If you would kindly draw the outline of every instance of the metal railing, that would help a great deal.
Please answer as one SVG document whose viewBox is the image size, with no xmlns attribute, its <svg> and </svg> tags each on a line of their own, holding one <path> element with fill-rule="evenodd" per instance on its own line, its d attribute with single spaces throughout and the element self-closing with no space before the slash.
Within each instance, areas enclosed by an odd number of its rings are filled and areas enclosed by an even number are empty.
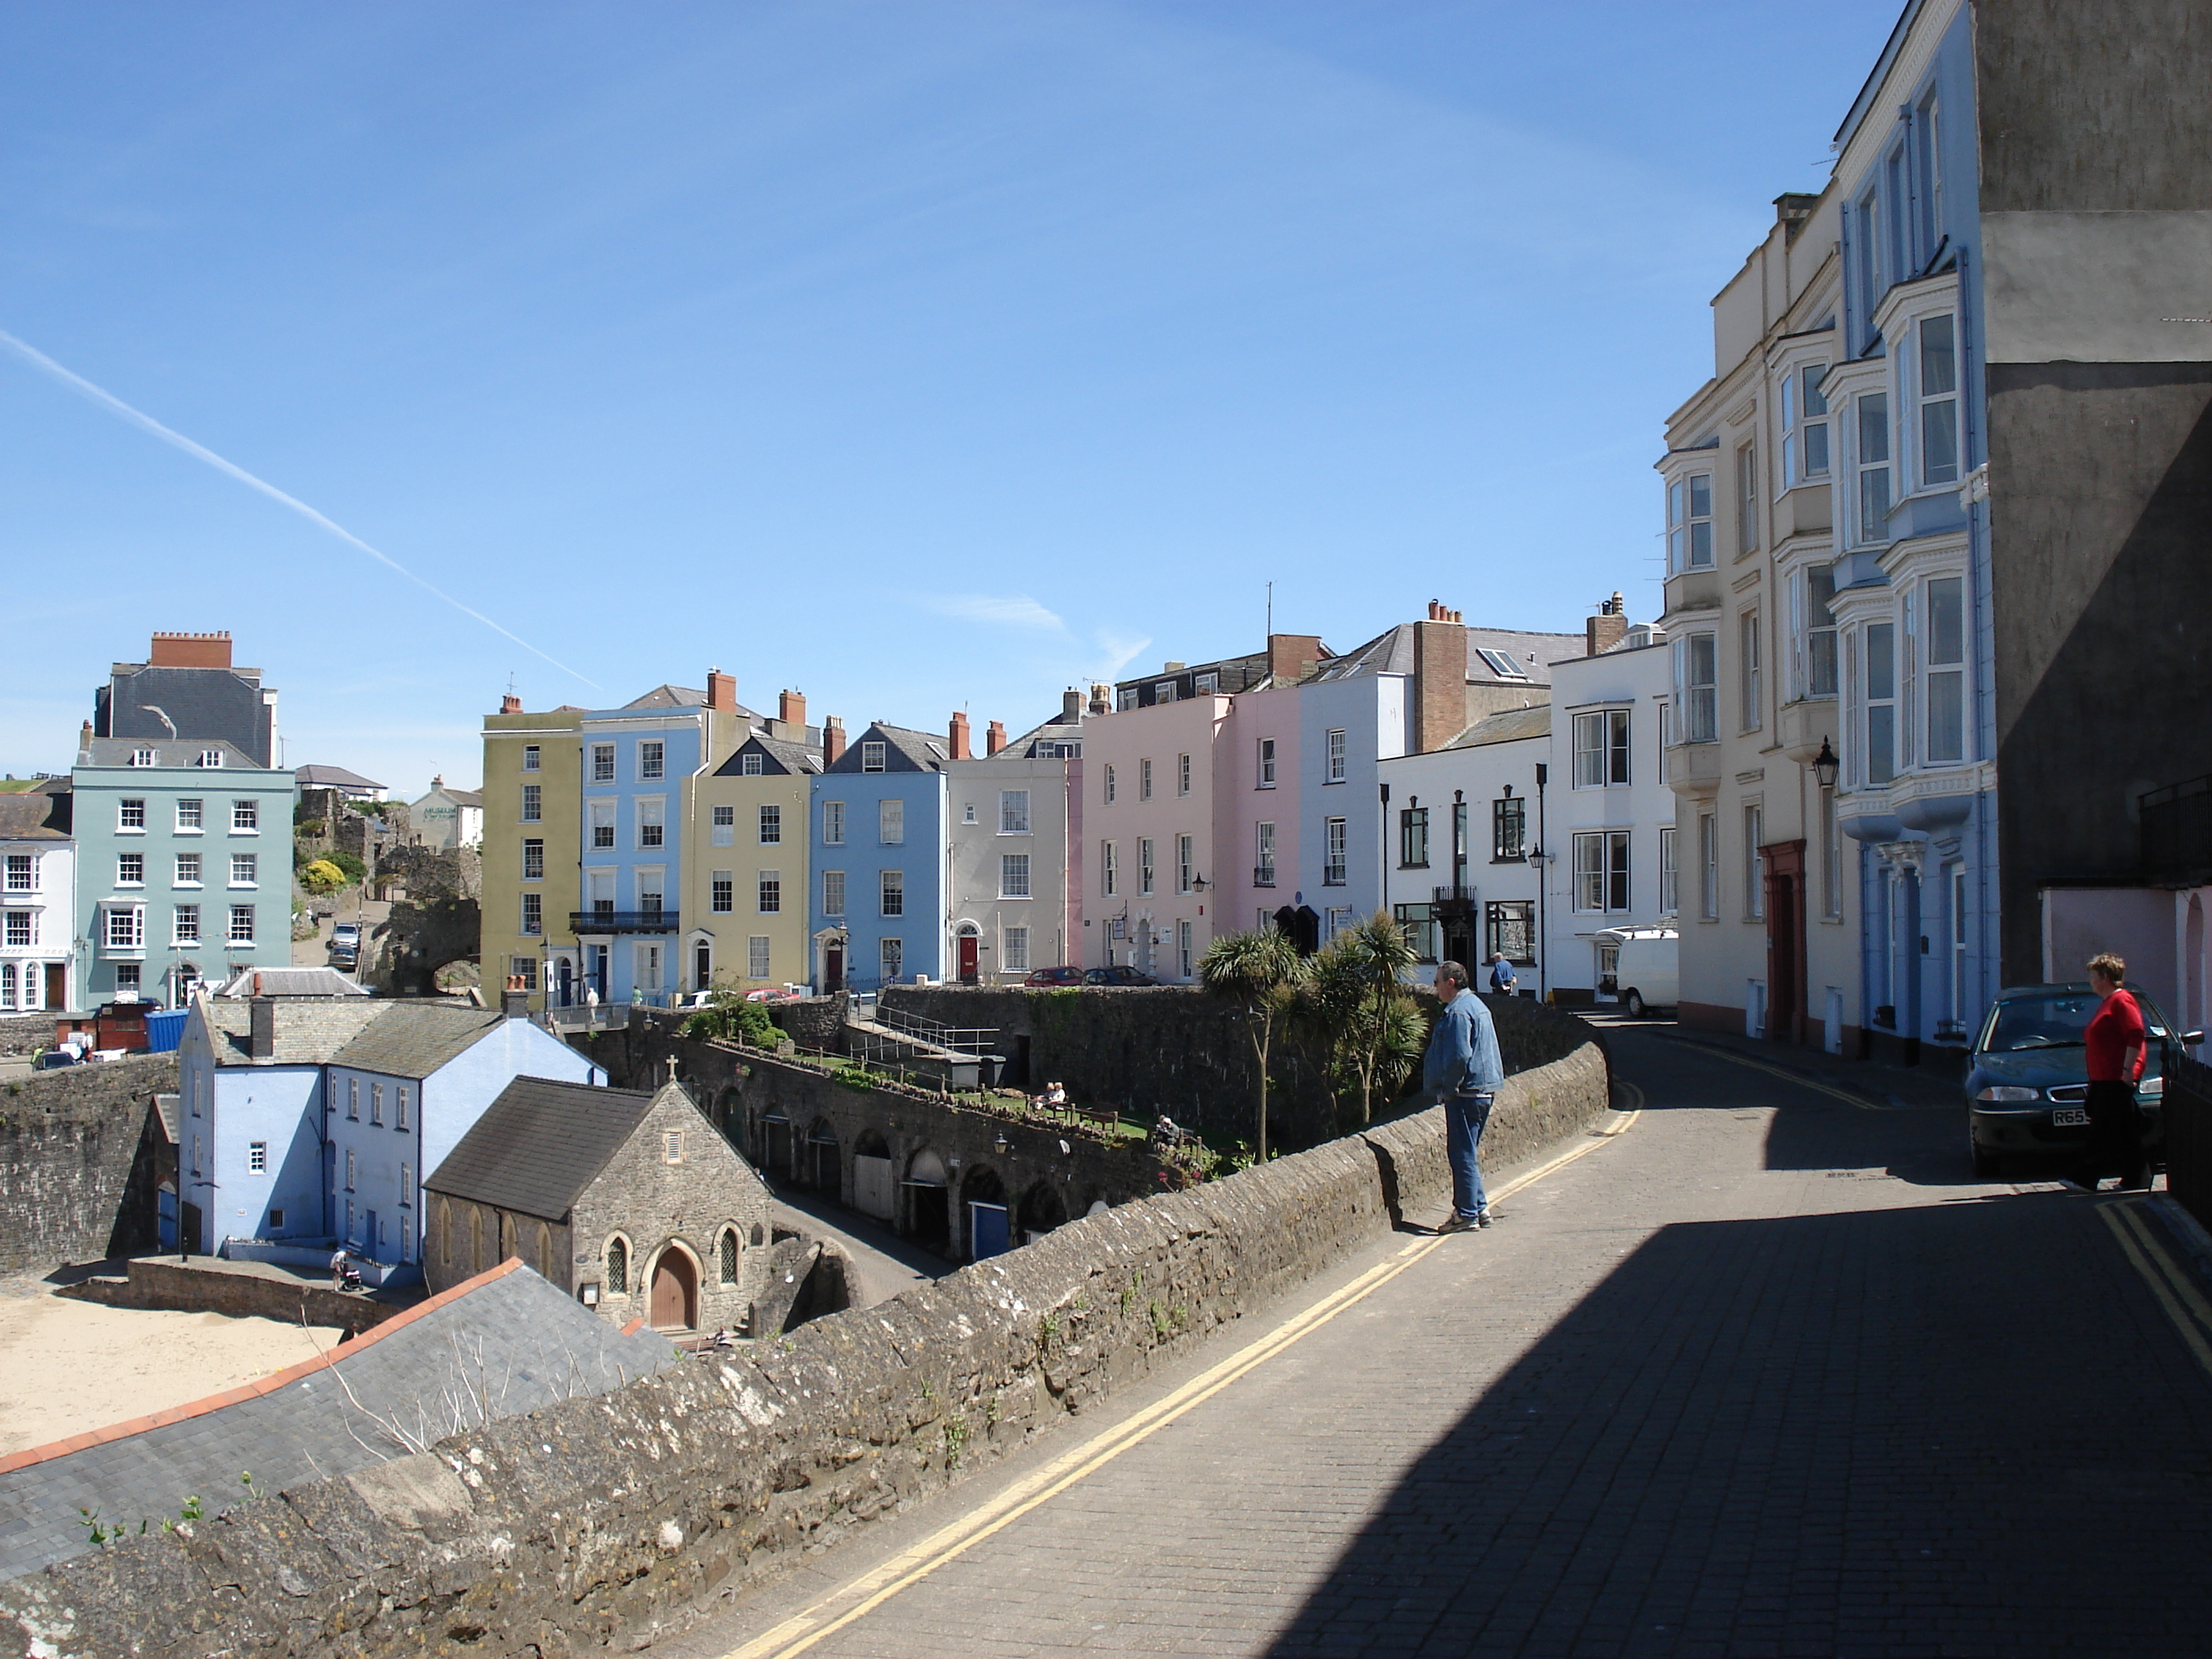
<svg viewBox="0 0 2212 1659">
<path fill-rule="evenodd" d="M 995 1052 L 994 1041 L 1000 1035 L 997 1028 L 957 1027 L 900 1010 L 884 1008 L 878 1004 L 874 1012 L 874 1022 L 885 1029 L 946 1050 L 973 1055 Z"/>
<path fill-rule="evenodd" d="M 630 1005 L 626 1002 L 551 1007 L 546 1011 L 546 1021 L 555 1031 L 564 1034 L 572 1031 L 625 1029 L 629 1023 Z"/>
<path fill-rule="evenodd" d="M 1276 884 L 1277 866 L 1270 864 L 1255 866 L 1253 882 L 1255 887 L 1273 887 Z"/>
<path fill-rule="evenodd" d="M 1348 864 L 1325 864 L 1323 870 L 1322 885 L 1327 886 L 1343 886 L 1347 884 Z"/>
<path fill-rule="evenodd" d="M 570 931 L 578 935 L 617 933 L 667 933 L 679 931 L 678 913 L 672 909 L 623 911 L 596 909 L 569 914 Z"/>
<path fill-rule="evenodd" d="M 1468 902 L 1475 897 L 1475 890 L 1470 883 L 1455 883 L 1448 885 L 1439 885 L 1432 888 L 1432 902 L 1439 903 Z"/>
</svg>

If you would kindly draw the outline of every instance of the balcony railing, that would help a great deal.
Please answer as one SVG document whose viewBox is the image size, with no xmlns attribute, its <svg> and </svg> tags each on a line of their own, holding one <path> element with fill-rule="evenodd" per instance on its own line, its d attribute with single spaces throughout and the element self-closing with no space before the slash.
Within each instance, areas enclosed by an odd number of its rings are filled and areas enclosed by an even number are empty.
<svg viewBox="0 0 2212 1659">
<path fill-rule="evenodd" d="M 624 911 L 595 909 L 569 914 L 570 930 L 577 935 L 597 934 L 666 933 L 680 931 L 678 912 L 668 909 Z"/>
<path fill-rule="evenodd" d="M 1255 887 L 1273 887 L 1276 884 L 1277 866 L 1272 864 L 1256 866 L 1254 869 L 1253 884 Z"/>
<path fill-rule="evenodd" d="M 1475 889 L 1470 883 L 1458 882 L 1447 885 L 1438 885 L 1432 889 L 1433 902 L 1437 903 L 1464 903 L 1473 901 Z"/>
</svg>

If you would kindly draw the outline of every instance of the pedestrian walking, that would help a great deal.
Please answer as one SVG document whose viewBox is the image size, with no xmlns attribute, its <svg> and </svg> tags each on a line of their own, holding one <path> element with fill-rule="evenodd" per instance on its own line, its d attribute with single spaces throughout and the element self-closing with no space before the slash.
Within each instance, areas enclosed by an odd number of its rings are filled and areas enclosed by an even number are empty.
<svg viewBox="0 0 2212 1659">
<path fill-rule="evenodd" d="M 1504 1072 L 1494 1027 L 1488 1010 L 1469 989 L 1470 975 L 1465 965 L 1448 960 L 1438 964 L 1433 985 L 1443 1005 L 1424 1059 L 1424 1091 L 1441 1103 L 1446 1113 L 1448 1158 L 1452 1176 L 1454 1214 L 1437 1231 L 1449 1233 L 1491 1225 L 1492 1220 L 1480 1169 L 1479 1148 Z"/>
<path fill-rule="evenodd" d="M 2082 1184 L 2094 1190 L 2106 1170 L 2118 1166 L 2121 1188 L 2148 1188 L 2149 1173 L 2136 1086 L 2142 1068 L 2147 1033 L 2139 1004 L 2124 987 L 2125 963 L 2122 957 L 2106 951 L 2087 963 L 2091 987 L 2103 1000 L 2084 1032 L 2087 1082 L 2086 1106 L 2090 1119 L 2089 1161 Z"/>
<path fill-rule="evenodd" d="M 1517 983 L 1517 975 L 1512 963 L 1502 951 L 1496 953 L 1490 966 L 1490 987 L 1494 994 L 1512 995 Z"/>
</svg>

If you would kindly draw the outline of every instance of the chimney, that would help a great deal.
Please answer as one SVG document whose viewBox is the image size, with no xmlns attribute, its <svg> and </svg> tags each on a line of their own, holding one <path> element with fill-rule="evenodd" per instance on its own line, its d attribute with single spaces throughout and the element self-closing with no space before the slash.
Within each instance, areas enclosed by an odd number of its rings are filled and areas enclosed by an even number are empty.
<svg viewBox="0 0 2212 1659">
<path fill-rule="evenodd" d="M 780 691 L 777 720 L 779 727 L 787 727 L 790 730 L 779 729 L 775 734 L 787 740 L 804 742 L 806 720 L 806 700 L 803 692 L 791 690 Z"/>
<path fill-rule="evenodd" d="M 1269 673 L 1274 679 L 1295 684 L 1310 675 L 1327 654 L 1318 636 L 1271 634 L 1268 637 Z"/>
<path fill-rule="evenodd" d="M 502 714 L 513 714 L 523 712 L 522 702 L 519 696 L 512 693 L 502 695 L 499 713 Z"/>
<path fill-rule="evenodd" d="M 1112 712 L 1111 687 L 1104 683 L 1093 683 L 1091 688 L 1087 711 L 1093 715 L 1101 715 Z"/>
<path fill-rule="evenodd" d="M 272 997 L 259 994 L 260 976 L 257 974 L 254 982 L 255 994 L 250 1002 L 249 1059 L 258 1061 L 271 1060 L 274 1056 L 276 1032 L 276 1002 Z"/>
<path fill-rule="evenodd" d="M 1168 659 L 1164 662 L 1164 672 L 1170 674 L 1182 672 L 1187 667 L 1187 663 L 1182 660 Z"/>
<path fill-rule="evenodd" d="M 973 758 L 970 744 L 969 723 L 964 712 L 956 711 L 951 717 L 949 731 L 949 759 L 963 761 Z"/>
<path fill-rule="evenodd" d="M 509 1020 L 527 1019 L 529 1012 L 529 994 L 523 977 L 518 974 L 508 975 L 501 994 L 501 1006 L 503 1017 Z"/>
<path fill-rule="evenodd" d="M 718 668 L 710 668 L 707 679 L 705 706 L 710 709 L 726 712 L 735 712 L 737 702 L 734 677 L 724 673 Z"/>
<path fill-rule="evenodd" d="M 1596 614 L 1586 618 L 1586 655 L 1595 656 L 1619 643 L 1626 635 L 1627 629 L 1623 596 L 1617 590 L 1608 600 L 1603 603 Z"/>
<path fill-rule="evenodd" d="M 1084 693 L 1075 688 L 1070 687 L 1064 691 L 1062 711 L 1060 720 L 1060 724 L 1079 724 L 1085 711 L 1085 698 Z"/>
<path fill-rule="evenodd" d="M 1428 619 L 1414 623 L 1414 753 L 1428 753 L 1440 749 L 1468 725 L 1467 684 L 1468 654 L 1467 631 L 1455 613 L 1432 599 Z"/>
<path fill-rule="evenodd" d="M 91 747 L 94 734 L 92 722 L 88 719 L 82 723 L 80 740 L 79 763 L 89 764 L 92 757 Z"/>
<path fill-rule="evenodd" d="M 1793 244 L 1817 207 L 1820 197 L 1813 193 L 1788 192 L 1776 198 L 1777 222 L 1785 229 L 1785 246 Z"/>
<path fill-rule="evenodd" d="M 152 635 L 149 666 L 229 669 L 232 665 L 232 640 L 228 631 L 204 634 L 158 632 Z"/>
<path fill-rule="evenodd" d="M 834 715 L 827 715 L 823 724 L 822 733 L 823 762 L 825 766 L 835 763 L 846 750 L 846 733 L 841 718 Z"/>
<path fill-rule="evenodd" d="M 1003 722 L 994 720 L 989 722 L 987 732 L 987 756 L 995 756 L 1006 747 L 1007 737 Z"/>
</svg>

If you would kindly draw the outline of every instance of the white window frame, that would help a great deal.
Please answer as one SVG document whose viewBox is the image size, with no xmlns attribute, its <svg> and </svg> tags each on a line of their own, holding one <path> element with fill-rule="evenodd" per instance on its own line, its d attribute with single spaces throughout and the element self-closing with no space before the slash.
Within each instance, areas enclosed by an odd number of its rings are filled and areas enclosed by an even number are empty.
<svg viewBox="0 0 2212 1659">
<path fill-rule="evenodd" d="M 635 824 L 637 849 L 641 850 L 660 850 L 666 847 L 666 804 L 665 796 L 637 797 L 635 802 Z"/>
<path fill-rule="evenodd" d="M 903 845 L 905 841 L 904 799 L 895 797 L 889 797 L 878 800 L 878 845 Z"/>
<path fill-rule="evenodd" d="M 823 871 L 823 901 L 824 915 L 830 917 L 842 917 L 847 914 L 847 885 L 846 872 L 841 869 Z"/>
<path fill-rule="evenodd" d="M 616 782 L 617 745 L 612 743 L 594 743 L 590 745 L 589 781 L 595 784 Z"/>
<path fill-rule="evenodd" d="M 865 773 L 882 773 L 887 770 L 887 744 L 881 740 L 867 740 L 861 744 L 861 770 Z"/>
<path fill-rule="evenodd" d="M 1176 892 L 1180 895 L 1188 895 L 1193 891 L 1193 881 L 1194 874 L 1194 837 L 1188 834 L 1179 834 L 1175 837 L 1176 865 Z"/>
<path fill-rule="evenodd" d="M 258 815 L 259 802 L 255 798 L 233 799 L 231 814 L 230 834 L 259 835 Z"/>
<path fill-rule="evenodd" d="M 1102 896 L 1109 898 L 1116 896 L 1118 885 L 1118 860 L 1116 842 L 1109 839 L 1102 842 L 1101 874 L 1102 878 Z"/>
<path fill-rule="evenodd" d="M 1278 756 L 1276 738 L 1259 738 L 1257 763 L 1258 772 L 1256 787 L 1272 789 L 1277 786 Z"/>
<path fill-rule="evenodd" d="M 1030 929 L 1025 925 L 1006 925 L 1001 927 L 1001 970 L 1009 973 L 1027 973 L 1030 969 Z"/>
<path fill-rule="evenodd" d="M 1027 899 L 1031 897 L 1031 859 L 1028 853 L 1000 854 L 999 896 L 1003 899 Z"/>
<path fill-rule="evenodd" d="M 1192 757 L 1187 753 L 1182 753 L 1177 756 L 1177 781 L 1176 793 L 1179 797 L 1187 797 L 1191 793 L 1192 776 Z"/>
<path fill-rule="evenodd" d="M 637 747 L 637 777 L 640 781 L 663 781 L 666 775 L 666 752 L 665 741 L 659 739 L 640 739 Z"/>
<path fill-rule="evenodd" d="M 174 830 L 176 834 L 192 835 L 204 835 L 204 798 L 180 798 L 176 801 L 174 817 Z"/>
<path fill-rule="evenodd" d="M 1141 757 L 1139 761 L 1139 801 L 1150 801 L 1153 797 L 1153 772 L 1152 763 L 1150 757 Z"/>
<path fill-rule="evenodd" d="M 1763 802 L 1744 802 L 1741 811 L 1742 827 L 1746 842 L 1744 872 L 1744 919 L 1748 921 L 1763 921 L 1765 918 L 1764 882 L 1765 857 L 1761 848 L 1764 838 Z"/>
<path fill-rule="evenodd" d="M 755 980 L 767 980 L 771 976 L 772 954 L 771 936 L 750 935 L 748 939 L 748 978 Z"/>
<path fill-rule="evenodd" d="M 758 845 L 781 845 L 781 806 L 780 803 L 760 803 L 757 807 L 757 822 Z"/>
<path fill-rule="evenodd" d="M 1803 483 L 1825 481 L 1831 477 L 1833 461 L 1829 406 L 1822 384 L 1830 366 L 1825 358 L 1789 360 L 1778 369 L 1777 382 L 1777 399 L 1784 465 L 1778 484 L 1783 492 Z"/>
<path fill-rule="evenodd" d="M 715 804 L 710 806 L 710 844 L 718 847 L 729 847 L 734 844 L 735 804 Z"/>
<path fill-rule="evenodd" d="M 1348 836 L 1347 820 L 1342 817 L 1331 817 L 1324 818 L 1322 884 L 1324 887 L 1348 885 Z"/>
<path fill-rule="evenodd" d="M 1030 835 L 1030 792 L 1026 789 L 1006 789 L 999 792 L 999 835 Z"/>
<path fill-rule="evenodd" d="M 1713 476 L 1710 471 L 1684 471 L 1667 479 L 1665 489 L 1668 570 L 1669 574 L 1714 568 L 1712 493 Z"/>
<path fill-rule="evenodd" d="M 1276 824 L 1270 820 L 1255 823 L 1255 885 L 1272 887 L 1276 883 L 1277 866 Z"/>
<path fill-rule="evenodd" d="M 823 844 L 826 846 L 842 846 L 847 843 L 846 804 L 843 800 L 830 799 L 823 801 L 821 829 Z"/>
<path fill-rule="evenodd" d="M 145 834 L 147 800 L 143 798 L 118 798 L 117 827 L 118 833 Z"/>
<path fill-rule="evenodd" d="M 588 847 L 597 850 L 611 850 L 615 848 L 617 828 L 617 802 L 611 797 L 595 797 L 587 801 L 586 823 Z"/>
<path fill-rule="evenodd" d="M 1675 915 L 1679 909 L 1679 877 L 1676 825 L 1659 825 L 1660 878 L 1659 911 L 1662 915 Z"/>
<path fill-rule="evenodd" d="M 1114 805 L 1116 799 L 1116 769 L 1112 763 L 1103 764 L 1102 770 L 1102 787 L 1103 805 Z"/>
<path fill-rule="evenodd" d="M 1154 838 L 1140 837 L 1138 841 L 1139 881 L 1138 894 L 1148 896 L 1154 893 L 1156 873 L 1154 854 Z"/>
<path fill-rule="evenodd" d="M 730 870 L 715 870 L 709 872 L 709 914 L 717 915 L 734 914 L 734 872 Z"/>
<path fill-rule="evenodd" d="M 1706 810 L 1697 814 L 1699 865 L 1699 920 L 1717 922 L 1720 912 L 1720 861 L 1718 812 Z"/>
<path fill-rule="evenodd" d="M 229 945 L 255 944 L 256 923 L 256 906 L 250 904 L 229 905 L 225 943 Z"/>
<path fill-rule="evenodd" d="M 1577 914 L 1625 914 L 1629 910 L 1632 890 L 1631 831 L 1625 830 L 1601 830 L 1575 833 L 1572 837 L 1573 908 Z"/>
<path fill-rule="evenodd" d="M 1345 728 L 1329 728 L 1325 732 L 1325 759 L 1324 784 L 1339 784 L 1346 781 L 1346 733 Z"/>
<path fill-rule="evenodd" d="M 1738 658 L 1740 705 L 1740 732 L 1755 732 L 1763 727 L 1763 637 L 1760 607 L 1752 606 L 1738 613 Z"/>
<path fill-rule="evenodd" d="M 904 872 L 899 868 L 879 870 L 878 896 L 879 901 L 879 915 L 883 917 L 902 917 L 904 914 Z"/>
<path fill-rule="evenodd" d="M 230 867 L 228 885 L 230 889 L 258 889 L 258 854 L 233 853 L 230 856 Z"/>
<path fill-rule="evenodd" d="M 756 883 L 757 915 L 781 915 L 782 884 L 780 870 L 761 870 L 757 872 Z"/>
<path fill-rule="evenodd" d="M 1678 735 L 1682 743 L 1717 742 L 1717 635 L 1711 629 L 1684 632 L 1673 641 L 1674 706 L 1682 712 Z"/>
</svg>

